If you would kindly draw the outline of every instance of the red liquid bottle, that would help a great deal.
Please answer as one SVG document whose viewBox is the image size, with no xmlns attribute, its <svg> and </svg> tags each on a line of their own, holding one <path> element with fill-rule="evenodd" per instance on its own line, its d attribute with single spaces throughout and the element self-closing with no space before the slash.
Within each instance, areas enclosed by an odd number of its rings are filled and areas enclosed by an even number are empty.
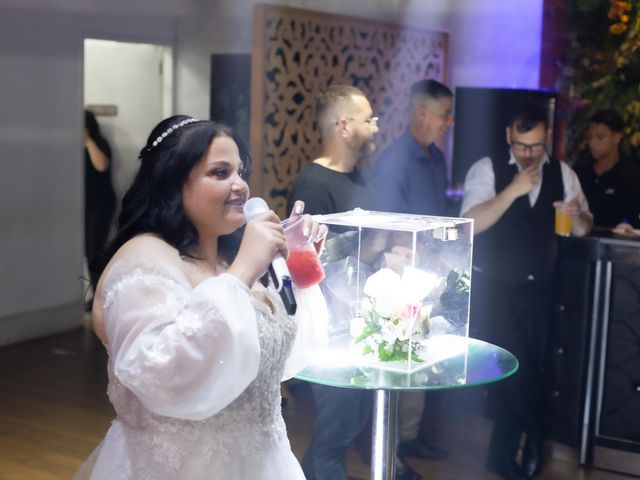
<svg viewBox="0 0 640 480">
<path fill-rule="evenodd" d="M 290 273 L 293 281 L 298 288 L 306 288 L 316 284 L 324 279 L 324 271 L 315 252 L 313 251 L 290 251 L 286 261 Z"/>
</svg>

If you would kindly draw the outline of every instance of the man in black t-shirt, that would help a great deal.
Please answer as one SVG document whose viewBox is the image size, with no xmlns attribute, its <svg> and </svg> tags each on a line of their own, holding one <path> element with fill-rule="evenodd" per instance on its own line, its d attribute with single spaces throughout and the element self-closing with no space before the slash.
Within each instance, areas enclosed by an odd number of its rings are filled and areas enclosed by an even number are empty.
<svg viewBox="0 0 640 480">
<path fill-rule="evenodd" d="M 374 139 L 378 131 L 377 120 L 364 93 L 355 87 L 343 85 L 333 85 L 319 94 L 316 105 L 316 123 L 322 139 L 322 154 L 304 168 L 293 184 L 288 196 L 287 209 L 289 214 L 296 200 L 304 200 L 306 214 L 328 214 L 346 211 L 359 207 L 366 210 L 380 210 L 375 189 L 367 171 L 360 163 L 361 159 L 373 152 L 375 148 Z M 346 455 L 367 423 L 372 410 L 373 398 L 370 391 L 311 384 L 317 411 L 314 435 L 303 459 L 302 466 L 307 480 L 347 480 Z M 400 462 L 395 475 L 398 480 L 419 480 L 420 476 Z"/>
<path fill-rule="evenodd" d="M 372 153 L 375 149 L 374 138 L 378 131 L 377 120 L 366 97 L 359 89 L 349 86 L 335 85 L 327 89 L 319 95 L 316 110 L 316 120 L 321 136 L 323 149 L 320 156 L 305 167 L 294 182 L 289 193 L 287 209 L 290 213 L 296 200 L 304 200 L 306 214 L 329 214 L 351 210 L 357 207 L 368 210 L 379 210 L 377 195 L 366 169 L 359 163 L 362 158 Z"/>
<path fill-rule="evenodd" d="M 591 117 L 588 125 L 587 138 L 589 157 L 576 163 L 575 169 L 594 217 L 594 226 L 612 228 L 622 224 L 640 229 L 640 169 L 622 156 L 619 148 L 623 137 L 623 117 L 614 109 L 601 109 Z"/>
</svg>

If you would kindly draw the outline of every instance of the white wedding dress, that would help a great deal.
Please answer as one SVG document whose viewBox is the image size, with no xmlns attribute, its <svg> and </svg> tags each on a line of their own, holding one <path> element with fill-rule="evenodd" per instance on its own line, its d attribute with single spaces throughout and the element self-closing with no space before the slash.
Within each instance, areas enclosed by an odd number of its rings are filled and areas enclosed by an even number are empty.
<svg viewBox="0 0 640 480">
<path fill-rule="evenodd" d="M 302 367 L 299 358 L 284 370 L 297 332 L 297 319 L 286 315 L 278 295 L 269 290 L 269 297 L 276 311 L 272 312 L 266 304 L 256 299 L 245 285 L 228 273 L 208 279 L 194 288 L 182 272 L 169 266 L 128 257 L 116 262 L 105 277 L 102 290 L 108 355 L 109 396 L 117 415 L 105 437 L 77 474 L 75 479 L 108 480 L 288 480 L 305 479 L 302 471 L 291 450 L 281 412 L 280 381 Z M 327 312 L 318 291 L 311 288 L 299 297 L 298 317 Z M 300 299 L 306 295 L 315 296 L 312 307 Z"/>
</svg>

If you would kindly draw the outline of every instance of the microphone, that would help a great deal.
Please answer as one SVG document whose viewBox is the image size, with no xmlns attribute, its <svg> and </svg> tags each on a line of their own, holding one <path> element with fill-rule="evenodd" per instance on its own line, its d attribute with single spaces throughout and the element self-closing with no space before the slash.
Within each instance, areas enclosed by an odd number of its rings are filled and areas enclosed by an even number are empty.
<svg viewBox="0 0 640 480">
<path fill-rule="evenodd" d="M 294 315 L 297 309 L 297 305 L 293 291 L 291 277 L 285 259 L 279 251 L 273 259 L 269 267 L 268 272 L 270 278 L 277 292 L 279 293 L 285 307 L 286 312 L 290 315 Z M 259 197 L 254 197 L 247 200 L 243 208 L 247 223 L 258 215 L 269 211 L 270 210 L 265 200 Z"/>
</svg>

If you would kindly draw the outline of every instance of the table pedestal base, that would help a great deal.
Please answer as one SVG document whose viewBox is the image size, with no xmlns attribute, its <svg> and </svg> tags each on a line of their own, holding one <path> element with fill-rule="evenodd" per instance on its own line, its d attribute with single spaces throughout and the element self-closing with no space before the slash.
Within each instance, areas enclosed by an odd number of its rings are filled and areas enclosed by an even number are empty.
<svg viewBox="0 0 640 480">
<path fill-rule="evenodd" d="M 395 476 L 397 439 L 396 422 L 399 395 L 400 391 L 415 391 L 442 390 L 446 388 L 458 388 L 484 384 L 501 380 L 513 374 L 518 368 L 517 359 L 509 352 L 492 344 L 470 338 L 461 337 L 455 340 L 451 354 L 442 360 L 429 365 L 431 373 L 427 376 L 423 370 L 412 372 L 393 372 L 372 367 L 365 367 L 357 365 L 310 365 L 297 375 L 299 379 L 337 387 L 367 389 L 375 391 L 373 420 L 371 480 L 394 480 Z M 443 341 L 447 341 L 448 336 L 444 336 Z"/>
<path fill-rule="evenodd" d="M 390 390 L 375 390 L 373 413 L 372 450 L 371 480 L 393 480 L 395 476 L 396 444 L 396 422 L 398 402 L 398 391 Z"/>
</svg>

